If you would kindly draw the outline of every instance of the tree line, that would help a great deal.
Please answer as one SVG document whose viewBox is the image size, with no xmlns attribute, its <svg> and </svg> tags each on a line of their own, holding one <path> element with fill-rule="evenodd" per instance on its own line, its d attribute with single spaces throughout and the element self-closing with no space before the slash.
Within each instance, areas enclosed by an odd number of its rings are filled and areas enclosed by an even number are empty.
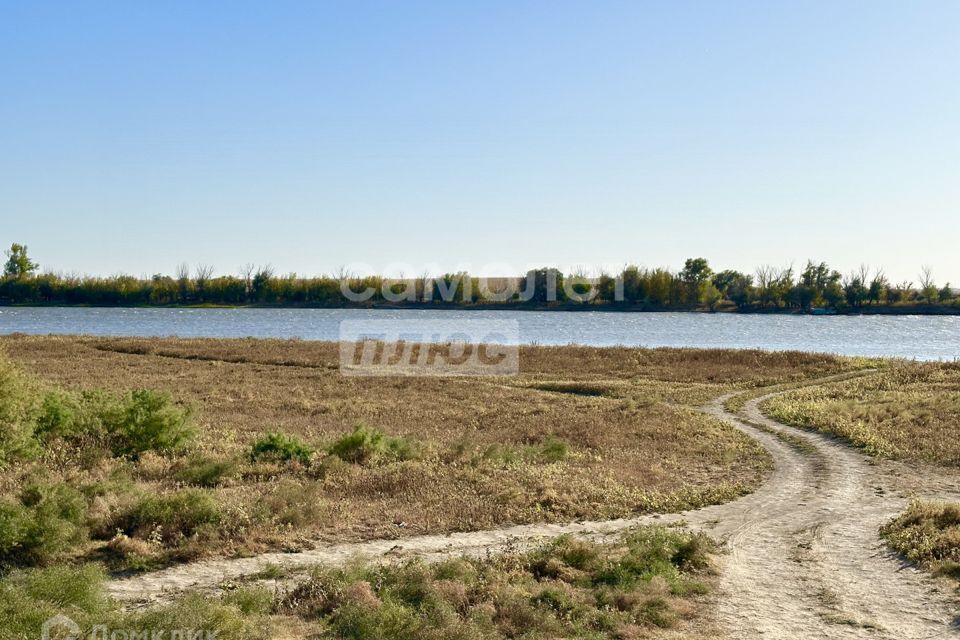
<svg viewBox="0 0 960 640">
<path fill-rule="evenodd" d="M 179 266 L 173 275 L 158 274 L 146 279 L 121 274 L 109 277 L 75 276 L 39 272 L 39 265 L 29 257 L 26 246 L 14 243 L 8 251 L 0 286 L 0 304 L 124 305 L 274 305 L 335 307 L 391 304 L 400 305 L 519 305 L 538 306 L 592 304 L 647 309 L 725 309 L 745 311 L 781 310 L 814 310 L 855 311 L 873 307 L 937 307 L 960 309 L 960 298 L 948 284 L 938 287 L 929 268 L 920 270 L 917 282 L 891 283 L 881 270 L 872 271 L 865 266 L 845 275 L 821 262 L 808 261 L 803 268 L 760 266 L 752 274 L 731 270 L 715 271 L 705 258 L 688 258 L 681 270 L 627 266 L 618 273 L 587 277 L 583 273 L 565 274 L 554 268 L 535 269 L 518 278 L 484 278 L 462 273 L 394 279 L 377 276 L 358 277 L 343 273 L 335 276 L 307 277 L 274 274 L 273 268 L 248 266 L 235 275 L 216 275 L 211 265 Z"/>
</svg>

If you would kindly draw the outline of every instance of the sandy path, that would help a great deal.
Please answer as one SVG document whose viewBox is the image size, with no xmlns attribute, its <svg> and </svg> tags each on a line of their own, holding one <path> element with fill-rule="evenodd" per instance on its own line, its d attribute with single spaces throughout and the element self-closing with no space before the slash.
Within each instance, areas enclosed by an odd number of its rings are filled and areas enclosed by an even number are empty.
<svg viewBox="0 0 960 640">
<path fill-rule="evenodd" d="M 907 498 L 900 488 L 918 483 L 916 476 L 902 482 L 902 474 L 910 474 L 904 465 L 874 463 L 856 450 L 819 435 L 788 427 L 763 416 L 757 407 L 768 395 L 746 403 L 743 412 L 750 422 L 800 438 L 814 449 L 804 454 L 778 437 L 736 419 L 714 402 L 707 411 L 730 421 L 763 444 L 775 458 L 775 475 L 756 493 L 731 505 L 711 534 L 724 540 L 730 552 L 722 576 L 718 605 L 720 621 L 733 638 L 870 638 L 909 639 L 958 637 L 955 601 L 921 572 L 904 565 L 885 548 L 877 534 L 878 528 L 906 506 Z M 943 487 L 943 481 L 929 483 L 938 496 L 960 495 L 960 487 L 954 479 L 951 487 Z"/>
<path fill-rule="evenodd" d="M 757 406 L 771 394 L 746 403 L 742 420 L 723 409 L 724 397 L 707 405 L 703 411 L 727 421 L 760 442 L 774 457 L 775 469 L 768 481 L 753 493 L 735 501 L 687 513 L 560 525 L 536 524 L 486 531 L 338 545 L 296 553 L 271 553 L 249 558 L 203 561 L 109 583 L 109 594 L 132 603 L 161 601 L 187 589 L 216 589 L 221 583 L 255 574 L 270 565 L 293 567 L 320 563 L 341 564 L 359 555 L 371 558 L 417 556 L 430 558 L 453 553 L 482 555 L 504 549 L 529 546 L 542 539 L 566 533 L 594 537 L 609 536 L 634 525 L 683 521 L 724 542 L 729 552 L 724 557 L 717 603 L 719 623 L 734 638 L 880 638 L 893 640 L 960 637 L 956 601 L 921 572 L 903 565 L 885 549 L 876 532 L 881 524 L 903 509 L 907 501 L 906 491 L 941 497 L 960 497 L 958 478 L 925 479 L 904 465 L 874 463 L 853 449 L 816 434 L 794 429 L 764 417 Z M 770 432 L 781 431 L 803 439 L 812 449 L 803 452 Z"/>
</svg>

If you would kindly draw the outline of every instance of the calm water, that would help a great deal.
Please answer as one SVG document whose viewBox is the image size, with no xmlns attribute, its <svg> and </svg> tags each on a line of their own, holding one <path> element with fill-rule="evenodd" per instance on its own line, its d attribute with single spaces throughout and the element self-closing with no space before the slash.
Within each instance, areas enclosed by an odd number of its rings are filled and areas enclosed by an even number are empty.
<svg viewBox="0 0 960 640">
<path fill-rule="evenodd" d="M 108 336 L 262 337 L 337 340 L 340 321 L 347 319 L 431 319 L 449 323 L 452 332 L 464 319 L 518 320 L 521 342 L 551 345 L 561 344 L 751 348 L 831 352 L 848 355 L 895 356 L 928 360 L 960 358 L 960 316 L 821 316 L 660 313 L 489 311 L 349 310 L 303 309 L 153 309 L 0 307 L 0 334 L 19 332 L 34 334 L 82 334 Z"/>
</svg>

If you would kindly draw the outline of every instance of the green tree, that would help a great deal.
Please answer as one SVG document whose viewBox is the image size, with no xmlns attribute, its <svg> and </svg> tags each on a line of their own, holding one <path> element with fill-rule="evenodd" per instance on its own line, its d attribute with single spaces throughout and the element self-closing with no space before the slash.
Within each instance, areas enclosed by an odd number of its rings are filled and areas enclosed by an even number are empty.
<svg viewBox="0 0 960 640">
<path fill-rule="evenodd" d="M 722 301 L 723 295 L 715 285 L 711 281 L 707 280 L 700 285 L 699 297 L 701 302 L 706 305 L 711 311 L 715 310 L 717 305 Z"/>
<path fill-rule="evenodd" d="M 8 259 L 5 265 L 4 275 L 18 279 L 30 275 L 39 268 L 38 264 L 34 262 L 28 257 L 27 246 L 16 243 L 13 243 L 10 248 L 6 253 Z"/>
<path fill-rule="evenodd" d="M 686 302 L 691 303 L 704 302 L 700 298 L 701 288 L 704 283 L 709 281 L 713 274 L 713 270 L 709 266 L 708 261 L 704 258 L 690 258 L 685 261 L 684 267 L 679 274 L 685 288 Z"/>
</svg>

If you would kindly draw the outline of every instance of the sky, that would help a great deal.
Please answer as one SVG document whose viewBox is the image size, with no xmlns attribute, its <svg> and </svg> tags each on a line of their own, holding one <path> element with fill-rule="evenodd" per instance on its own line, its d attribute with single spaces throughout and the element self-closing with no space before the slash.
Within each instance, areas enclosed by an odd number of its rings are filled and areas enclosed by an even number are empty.
<svg viewBox="0 0 960 640">
<path fill-rule="evenodd" d="M 589 271 L 632 264 L 680 268 L 687 257 L 704 255 L 716 269 L 827 262 L 845 273 L 862 264 L 883 268 L 892 281 L 915 281 L 922 265 L 930 266 L 939 283 L 960 280 L 960 1 L 838 1 L 416 2 L 24 2 L 0 0 L 0 244 L 25 243 L 44 270 L 105 275 L 171 273 L 179 263 L 214 265 L 218 274 L 237 273 L 244 264 L 272 265 L 278 273 L 321 274 L 340 270 L 410 275 L 467 269 L 482 275 L 501 275 L 544 264 Z"/>
</svg>

